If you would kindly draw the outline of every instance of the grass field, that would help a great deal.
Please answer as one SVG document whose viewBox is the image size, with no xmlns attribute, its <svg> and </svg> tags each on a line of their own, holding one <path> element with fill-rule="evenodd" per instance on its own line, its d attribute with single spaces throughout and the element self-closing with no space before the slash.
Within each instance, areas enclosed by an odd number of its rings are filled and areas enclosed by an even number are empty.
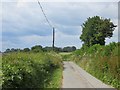
<svg viewBox="0 0 120 90">
<path fill-rule="evenodd" d="M 72 59 L 68 58 L 72 55 L 72 52 L 62 52 L 58 54 L 61 55 L 63 61 L 68 61 Z"/>
<path fill-rule="evenodd" d="M 61 52 L 58 54 L 63 55 L 69 55 L 73 53 L 71 52 Z"/>
</svg>

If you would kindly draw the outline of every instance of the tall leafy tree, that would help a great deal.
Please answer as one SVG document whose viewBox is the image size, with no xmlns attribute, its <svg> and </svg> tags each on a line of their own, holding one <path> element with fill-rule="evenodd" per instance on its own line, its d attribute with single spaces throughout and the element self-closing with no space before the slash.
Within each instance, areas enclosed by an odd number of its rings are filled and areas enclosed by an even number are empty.
<svg viewBox="0 0 120 90">
<path fill-rule="evenodd" d="M 29 52 L 31 50 L 28 48 L 24 48 L 23 51 L 25 52 Z"/>
<path fill-rule="evenodd" d="M 95 17 L 88 18 L 87 21 L 84 22 L 82 26 L 82 33 L 80 37 L 80 38 L 84 43 L 84 45 L 89 47 L 90 46 L 94 45 L 95 44 L 105 45 L 105 38 L 109 38 L 112 37 L 113 33 L 113 32 L 115 29 L 116 25 L 113 24 L 110 19 L 105 19 L 101 17 L 97 16 L 93 16 Z"/>
<path fill-rule="evenodd" d="M 41 45 L 36 45 L 32 47 L 31 46 L 31 51 L 36 52 L 41 52 L 43 49 Z"/>
</svg>

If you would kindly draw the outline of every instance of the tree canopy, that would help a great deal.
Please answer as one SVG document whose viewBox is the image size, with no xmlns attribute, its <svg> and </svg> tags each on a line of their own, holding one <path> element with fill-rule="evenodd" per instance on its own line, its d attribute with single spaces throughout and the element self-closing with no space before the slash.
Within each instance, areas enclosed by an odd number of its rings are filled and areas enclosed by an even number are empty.
<svg viewBox="0 0 120 90">
<path fill-rule="evenodd" d="M 69 47 L 64 47 L 62 51 L 65 52 L 71 52 L 76 50 L 76 47 L 72 46 L 72 47 L 67 46 Z"/>
<path fill-rule="evenodd" d="M 29 52 L 31 50 L 28 48 L 24 48 L 23 51 L 25 52 Z"/>
<path fill-rule="evenodd" d="M 113 31 L 114 31 L 116 26 L 111 21 L 110 19 L 105 19 L 101 17 L 97 16 L 93 16 L 95 17 L 88 18 L 87 21 L 84 22 L 82 26 L 82 33 L 80 37 L 80 38 L 84 43 L 84 45 L 89 47 L 94 45 L 95 44 L 105 45 L 105 38 L 109 38 L 112 37 L 113 33 Z"/>
<path fill-rule="evenodd" d="M 23 49 L 14 49 L 16 48 L 8 49 L 10 48 L 6 49 L 7 50 L 3 53 L 17 52 L 33 52 L 37 53 L 42 52 L 48 52 L 53 51 L 53 47 L 47 47 L 49 46 L 43 47 L 40 45 L 34 45 L 36 46 L 32 46 L 31 49 L 27 48 L 27 47 Z M 54 52 L 71 52 L 76 50 L 76 47 L 74 46 L 68 46 L 63 48 L 59 47 L 54 47 Z"/>
<path fill-rule="evenodd" d="M 36 45 L 32 47 L 31 46 L 31 51 L 36 52 L 41 52 L 42 50 L 42 46 L 40 45 Z"/>
</svg>

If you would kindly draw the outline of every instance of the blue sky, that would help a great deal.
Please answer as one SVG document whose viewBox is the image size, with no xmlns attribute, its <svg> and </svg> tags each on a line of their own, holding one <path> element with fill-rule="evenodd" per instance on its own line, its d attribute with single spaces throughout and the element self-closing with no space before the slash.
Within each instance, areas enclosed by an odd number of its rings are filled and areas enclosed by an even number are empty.
<svg viewBox="0 0 120 90">
<path fill-rule="evenodd" d="M 23 2 L 19 0 L 18 1 L 12 2 L 2 2 L 2 12 L 0 12 L 0 17 L 1 15 L 2 19 L 0 18 L 2 22 L 2 39 L 0 42 L 2 43 L 2 47 L 0 51 L 3 51 L 8 48 L 22 48 L 29 47 L 29 48 L 35 45 L 50 46 L 52 45 L 52 29 L 48 24 L 45 19 L 41 11 L 37 2 Z M 96 16 L 97 15 L 106 18 L 110 18 L 113 23 L 117 25 L 118 25 L 118 3 L 116 2 L 68 2 L 42 2 L 41 4 L 50 22 L 55 28 L 56 33 L 55 38 L 56 36 L 55 42 L 55 46 L 59 47 L 70 46 L 75 46 L 79 49 L 82 45 L 82 43 L 79 38 L 81 34 L 82 29 L 81 26 L 88 17 Z M 117 42 L 118 40 L 118 28 L 116 28 L 113 37 L 110 39 L 106 39 L 106 44 L 108 44 L 113 41 Z"/>
</svg>

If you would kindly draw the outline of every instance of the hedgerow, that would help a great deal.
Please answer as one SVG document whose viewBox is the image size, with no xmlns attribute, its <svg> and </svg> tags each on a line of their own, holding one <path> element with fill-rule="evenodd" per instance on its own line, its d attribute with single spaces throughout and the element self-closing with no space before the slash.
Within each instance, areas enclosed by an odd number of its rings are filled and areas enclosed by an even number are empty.
<svg viewBox="0 0 120 90">
<path fill-rule="evenodd" d="M 60 87 L 60 81 L 52 82 L 52 79 L 50 78 L 54 78 L 53 75 L 55 74 L 56 70 L 57 70 L 61 71 L 59 73 L 58 80 L 61 80 L 62 76 L 61 74 L 62 70 L 62 66 L 61 57 L 56 54 L 44 53 L 26 53 L 20 52 L 18 53 L 8 53 L 3 55 L 2 58 L 2 88 L 3 90 L 7 90 L 9 88 L 18 88 L 22 90 L 24 89 L 22 88 L 32 88 L 36 90 L 40 90 L 40 88 L 49 88 L 50 83 L 51 81 L 53 85 L 57 82 L 56 86 L 53 87 L 56 88 Z"/>
<path fill-rule="evenodd" d="M 120 62 L 119 58 L 120 54 L 119 51 L 120 53 L 120 43 L 117 43 L 113 42 L 108 45 L 102 46 L 98 44 L 94 45 L 90 47 L 83 47 L 79 50 L 75 51 L 71 56 L 70 58 L 78 64 L 84 69 L 88 72 L 92 74 L 94 76 L 107 84 L 112 85 L 114 87 L 119 89 L 120 90 Z"/>
</svg>

